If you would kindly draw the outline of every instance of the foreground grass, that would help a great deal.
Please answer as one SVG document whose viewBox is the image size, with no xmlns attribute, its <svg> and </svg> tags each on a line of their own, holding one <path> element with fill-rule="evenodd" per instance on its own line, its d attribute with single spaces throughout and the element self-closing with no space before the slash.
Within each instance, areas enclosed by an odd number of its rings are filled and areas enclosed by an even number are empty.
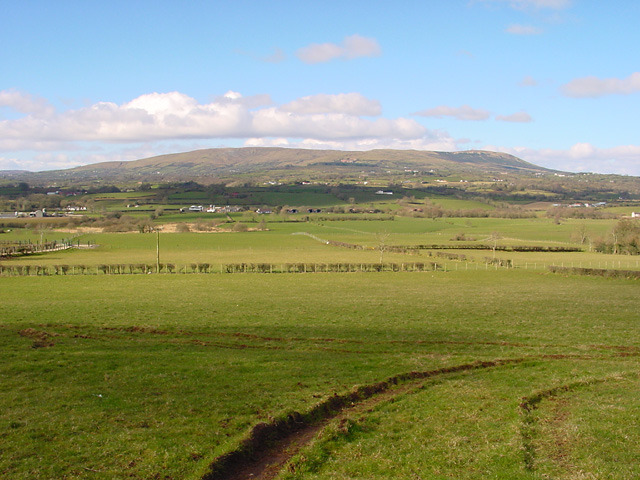
<svg viewBox="0 0 640 480">
<path fill-rule="evenodd" d="M 626 374 L 637 370 L 637 356 L 618 356 L 640 350 L 636 308 L 637 282 L 583 277 L 567 278 L 524 271 L 454 272 L 354 274 L 25 277 L 1 278 L 0 329 L 0 437 L 0 477 L 16 478 L 197 478 L 213 458 L 234 447 L 250 426 L 293 410 L 305 411 L 326 397 L 406 371 L 431 369 L 479 360 L 531 357 L 531 364 L 479 375 L 460 375 L 387 406 L 366 420 L 362 431 L 381 432 L 400 450 L 393 459 L 405 465 L 394 473 L 374 459 L 387 455 L 381 445 L 372 442 L 376 434 L 363 434 L 360 456 L 350 457 L 350 441 L 314 471 L 300 474 L 333 478 L 332 462 L 343 463 L 346 470 L 336 476 L 354 476 L 359 463 L 369 465 L 362 477 L 406 478 L 412 468 L 432 472 L 422 478 L 439 478 L 447 472 L 460 479 L 468 469 L 468 461 L 436 460 L 442 441 L 461 456 L 478 451 L 491 458 L 496 447 L 504 460 L 487 460 L 479 472 L 503 472 L 502 479 L 523 468 L 517 417 L 519 399 L 547 386 L 566 383 L 575 377 Z M 612 411 L 607 425 L 588 412 L 582 417 L 587 429 L 624 429 L 629 416 Z M 456 421 L 471 423 L 479 433 L 506 418 L 508 423 L 485 433 L 493 439 L 447 430 Z M 429 467 L 407 452 L 436 435 Z M 541 360 L 541 355 L 579 356 L 582 360 Z M 385 418 L 405 419 L 388 429 Z M 633 405 L 633 399 L 623 395 L 622 404 Z M 639 438 L 626 430 L 632 446 Z M 575 401 L 591 402 L 588 392 Z"/>
<path fill-rule="evenodd" d="M 640 384 L 635 361 L 609 361 L 602 359 L 573 358 L 549 360 L 535 359 L 516 365 L 444 376 L 421 383 L 415 390 L 368 410 L 364 416 L 361 411 L 351 415 L 326 429 L 318 439 L 295 459 L 284 479 L 386 478 L 531 479 L 563 478 L 633 479 L 638 477 L 637 457 L 640 452 L 640 436 L 632 419 L 637 413 L 637 389 Z M 544 399 L 532 415 L 523 413 L 522 394 L 549 387 L 565 387 L 562 392 Z M 630 374 L 611 373 L 626 369 Z"/>
</svg>

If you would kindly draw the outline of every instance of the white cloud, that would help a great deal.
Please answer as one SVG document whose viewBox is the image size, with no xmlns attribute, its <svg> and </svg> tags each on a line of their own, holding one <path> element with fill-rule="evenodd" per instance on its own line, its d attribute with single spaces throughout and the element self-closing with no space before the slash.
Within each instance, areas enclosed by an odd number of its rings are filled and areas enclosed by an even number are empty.
<svg viewBox="0 0 640 480">
<path fill-rule="evenodd" d="M 381 49 L 376 39 L 363 37 L 357 34 L 345 38 L 342 44 L 338 45 L 333 43 L 313 44 L 299 49 L 296 53 L 297 57 L 305 63 L 311 64 L 328 62 L 335 59 L 353 59 L 361 57 L 373 57 L 381 55 Z"/>
<path fill-rule="evenodd" d="M 86 158 L 81 159 L 71 157 L 64 153 L 48 153 L 39 155 L 28 159 L 6 158 L 0 157 L 0 170 L 16 170 L 39 171 L 46 169 L 50 170 L 55 169 L 66 169 L 75 167 L 87 163 Z M 101 160 L 95 160 L 94 163 Z"/>
<path fill-rule="evenodd" d="M 285 60 L 286 56 L 282 49 L 278 48 L 275 48 L 272 54 L 269 55 L 262 58 L 262 61 L 269 63 L 279 63 Z"/>
<path fill-rule="evenodd" d="M 578 143 L 566 150 L 550 149 L 533 149 L 525 147 L 503 147 L 492 145 L 488 145 L 483 148 L 512 154 L 532 163 L 548 168 L 572 172 L 588 172 L 611 173 L 640 176 L 640 145 L 628 145 L 609 148 L 598 148 L 588 143 Z"/>
<path fill-rule="evenodd" d="M 0 157 L 0 170 L 28 170 L 28 167 L 23 163 L 13 158 Z"/>
<path fill-rule="evenodd" d="M 508 115 L 498 115 L 494 118 L 498 121 L 510 122 L 521 123 L 528 123 L 533 121 L 532 117 L 527 113 L 523 111 Z"/>
<path fill-rule="evenodd" d="M 526 7 L 542 8 L 553 9 L 555 10 L 568 8 L 572 4 L 572 0 L 510 0 L 510 3 L 521 8 Z"/>
<path fill-rule="evenodd" d="M 470 51 L 466 50 L 459 50 L 457 53 L 458 56 L 462 56 L 470 59 L 474 59 L 475 58 L 473 54 Z"/>
<path fill-rule="evenodd" d="M 640 91 L 640 72 L 635 72 L 623 79 L 613 78 L 605 78 L 603 79 L 593 76 L 584 77 L 575 79 L 562 86 L 561 90 L 564 95 L 572 97 L 590 97 L 592 98 L 615 94 L 626 95 Z"/>
<path fill-rule="evenodd" d="M 537 86 L 538 82 L 531 76 L 525 76 L 518 85 L 525 87 L 530 87 Z"/>
<path fill-rule="evenodd" d="M 282 111 L 304 114 L 329 113 L 343 113 L 351 115 L 355 115 L 376 116 L 381 114 L 381 108 L 380 103 L 376 100 L 370 100 L 358 93 L 350 93 L 334 95 L 320 94 L 311 96 L 303 97 L 280 107 Z"/>
<path fill-rule="evenodd" d="M 53 106 L 48 103 L 45 99 L 36 97 L 27 93 L 26 93 L 11 89 L 0 91 L 0 107 L 7 107 L 15 111 L 23 114 L 52 115 L 55 110 Z"/>
<path fill-rule="evenodd" d="M 539 28 L 532 26 L 516 24 L 513 24 L 506 28 L 506 33 L 517 35 L 540 35 L 543 31 Z"/>
<path fill-rule="evenodd" d="M 458 150 L 458 142 L 452 138 L 445 132 L 431 131 L 422 137 L 413 139 L 387 139 L 383 138 L 369 139 L 358 139 L 337 141 L 327 140 L 320 140 L 313 138 L 309 138 L 296 141 L 292 141 L 287 139 L 257 138 L 250 139 L 245 142 L 245 146 L 264 147 L 278 147 L 358 151 L 381 149 L 419 150 L 440 151 L 453 151 Z"/>
<path fill-rule="evenodd" d="M 282 111 L 276 108 L 267 108 L 255 112 L 252 119 L 252 136 L 285 137 L 328 139 L 341 139 L 365 137 L 370 138 L 396 137 L 401 138 L 415 138 L 423 135 L 426 129 L 413 120 L 400 118 L 396 119 L 386 119 L 366 120 L 355 116 L 343 114 L 324 114 L 302 115 Z"/>
<path fill-rule="evenodd" d="M 357 93 L 309 96 L 295 100 L 281 107 L 273 106 L 269 95 L 244 97 L 238 92 L 230 91 L 208 103 L 201 104 L 195 99 L 179 92 L 145 94 L 119 105 L 111 102 L 101 102 L 82 108 L 49 115 L 25 115 L 20 118 L 0 121 L 0 151 L 23 152 L 74 152 L 85 155 L 85 164 L 97 158 L 92 149 L 110 144 L 124 145 L 172 141 L 225 139 L 269 138 L 327 142 L 398 142 L 402 144 L 414 141 L 419 143 L 431 133 L 412 118 L 364 118 L 381 114 L 380 104 Z"/>
<path fill-rule="evenodd" d="M 536 10 L 540 9 L 561 10 L 568 8 L 573 4 L 572 0 L 477 0 L 486 4 L 507 4 L 512 8 L 519 10 Z"/>
<path fill-rule="evenodd" d="M 377 41 L 372 38 L 367 38 L 356 34 L 345 38 L 344 43 L 344 53 L 346 58 L 373 57 L 381 55 L 381 49 Z"/>
<path fill-rule="evenodd" d="M 490 116 L 490 112 L 482 109 L 474 109 L 468 105 L 464 105 L 460 107 L 452 107 L 443 105 L 433 108 L 424 110 L 414 113 L 414 115 L 439 118 L 448 117 L 452 117 L 459 120 L 476 121 L 487 120 Z"/>
</svg>

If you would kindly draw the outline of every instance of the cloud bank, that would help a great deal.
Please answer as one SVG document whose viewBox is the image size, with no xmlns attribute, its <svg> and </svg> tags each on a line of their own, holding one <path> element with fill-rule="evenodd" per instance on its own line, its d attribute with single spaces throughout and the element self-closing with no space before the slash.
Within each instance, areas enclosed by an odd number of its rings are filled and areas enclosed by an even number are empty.
<svg viewBox="0 0 640 480">
<path fill-rule="evenodd" d="M 640 145 L 628 145 L 609 148 L 599 148 L 589 143 L 576 143 L 568 149 L 533 149 L 525 147 L 505 147 L 487 144 L 484 148 L 488 150 L 498 151 L 511 154 L 535 164 L 553 169 L 574 172 L 591 172 L 625 174 L 640 176 Z"/>
<path fill-rule="evenodd" d="M 48 101 L 20 92 L 0 90 L 0 105 L 8 109 L 11 117 L 0 120 L 0 151 L 13 153 L 0 155 L 0 169 L 14 169 L 45 170 L 113 160 L 129 160 L 157 154 L 211 146 L 211 140 L 244 142 L 248 145 L 272 145 L 338 149 L 403 148 L 453 150 L 457 144 L 447 133 L 429 130 L 411 118 L 383 118 L 381 104 L 358 93 L 324 94 L 301 97 L 283 105 L 274 105 L 269 95 L 245 97 L 238 92 L 230 91 L 208 103 L 201 103 L 182 92 L 154 93 L 145 94 L 122 104 L 100 102 L 81 108 L 58 112 Z M 23 152 L 44 152 L 28 155 Z M 166 142 L 173 142 L 170 148 Z"/>
<path fill-rule="evenodd" d="M 244 96 L 232 90 L 208 103 L 201 103 L 189 96 L 179 92 L 145 94 L 124 103 L 100 102 L 78 109 L 58 111 L 47 101 L 24 92 L 6 90 L 0 92 L 0 106 L 7 115 L 0 122 L 0 169 L 46 170 L 109 161 L 125 161 L 166 153 L 229 145 L 230 140 L 237 145 L 360 150 L 383 148 L 452 151 L 459 150 L 468 140 L 454 138 L 445 131 L 428 129 L 411 118 L 383 118 L 380 102 L 357 93 L 323 94 L 302 97 L 282 105 L 275 105 L 269 95 Z M 535 149 L 523 147 L 505 147 L 488 145 L 484 148 L 513 154 L 533 163 L 555 169 L 571 171 L 592 171 L 640 175 L 640 146 L 630 145 L 602 149 L 588 143 L 577 143 L 567 150 Z M 422 116 L 439 118 L 450 117 L 463 120 L 488 120 L 492 114 L 488 111 L 467 106 L 451 107 L 445 105 L 415 113 Z M 526 123 L 533 121 L 528 113 L 522 111 L 507 115 L 495 115 L 495 121 Z"/>
<path fill-rule="evenodd" d="M 60 142 L 140 142 L 171 139 L 190 139 L 282 137 L 329 139 L 368 138 L 418 138 L 426 133 L 426 129 L 412 119 L 361 118 L 365 116 L 378 116 L 382 112 L 379 102 L 355 93 L 332 95 L 317 95 L 300 98 L 280 107 L 271 106 L 271 98 L 267 95 L 246 98 L 235 92 L 229 92 L 210 103 L 200 104 L 193 98 L 179 92 L 145 94 L 121 105 L 110 102 L 100 102 L 84 108 L 56 113 L 51 105 L 32 99 L 29 95 L 10 92 L 0 92 L 2 104 L 26 115 L 20 118 L 0 121 L 0 150 L 49 148 Z"/>
</svg>

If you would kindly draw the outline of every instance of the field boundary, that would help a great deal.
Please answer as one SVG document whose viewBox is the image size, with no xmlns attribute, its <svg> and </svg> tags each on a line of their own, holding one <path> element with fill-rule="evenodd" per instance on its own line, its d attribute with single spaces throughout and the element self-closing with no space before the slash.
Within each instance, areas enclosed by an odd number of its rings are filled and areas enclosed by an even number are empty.
<svg viewBox="0 0 640 480">
<path fill-rule="evenodd" d="M 560 253 L 581 252 L 584 250 L 579 247 L 557 246 L 515 245 L 464 244 L 428 244 L 406 245 L 388 245 L 368 246 L 324 239 L 307 232 L 296 232 L 291 235 L 305 235 L 323 244 L 339 247 L 360 250 L 370 250 L 375 251 L 384 250 L 385 252 L 404 253 L 416 253 L 421 250 L 480 250 L 510 252 L 521 252 Z"/>
<path fill-rule="evenodd" d="M 225 274 L 248 273 L 274 274 L 291 273 L 344 273 L 367 272 L 409 272 L 446 271 L 446 266 L 433 262 L 369 263 L 361 262 L 339 262 L 335 263 L 236 263 L 219 265 L 220 271 L 214 268 L 218 266 L 207 263 L 193 263 L 188 265 L 162 264 L 157 265 L 140 263 L 136 264 L 67 265 L 0 265 L 0 276 L 41 276 L 108 275 L 169 274 Z"/>
<path fill-rule="evenodd" d="M 553 273 L 572 275 L 599 276 L 601 277 L 612 278 L 640 279 L 640 271 L 628 270 L 604 269 L 573 267 L 552 266 L 547 267 Z"/>
</svg>

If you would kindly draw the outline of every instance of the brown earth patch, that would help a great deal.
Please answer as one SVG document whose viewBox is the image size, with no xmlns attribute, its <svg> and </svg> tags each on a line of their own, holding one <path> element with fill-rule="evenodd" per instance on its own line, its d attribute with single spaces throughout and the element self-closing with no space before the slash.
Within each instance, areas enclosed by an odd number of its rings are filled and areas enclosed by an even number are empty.
<svg viewBox="0 0 640 480">
<path fill-rule="evenodd" d="M 56 333 L 51 333 L 30 328 L 26 328 L 18 332 L 20 336 L 33 339 L 32 348 L 45 348 L 52 347 L 56 344 L 51 340 L 51 337 L 60 336 L 60 334 Z"/>
</svg>

